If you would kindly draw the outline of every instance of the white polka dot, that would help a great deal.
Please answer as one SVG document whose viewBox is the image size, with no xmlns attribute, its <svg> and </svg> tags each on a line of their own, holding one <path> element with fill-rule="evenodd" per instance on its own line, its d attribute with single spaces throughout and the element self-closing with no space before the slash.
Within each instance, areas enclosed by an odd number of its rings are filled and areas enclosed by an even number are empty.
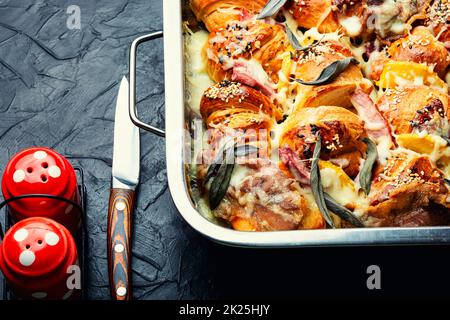
<svg viewBox="0 0 450 320">
<path fill-rule="evenodd" d="M 26 239 L 29 233 L 28 232 L 26 229 L 20 228 L 22 229 L 17 230 L 14 234 L 14 239 L 18 242 L 20 242 Z"/>
<path fill-rule="evenodd" d="M 56 233 L 49 231 L 51 232 L 46 233 L 45 238 L 46 243 L 51 246 L 52 246 L 56 245 L 59 241 L 59 237 Z"/>
<path fill-rule="evenodd" d="M 18 170 L 13 174 L 13 178 L 14 182 L 18 183 L 22 182 L 25 178 L 25 176 L 26 176 L 24 171 L 22 170 Z"/>
<path fill-rule="evenodd" d="M 36 293 L 32 293 L 32 297 L 36 299 L 43 299 L 47 297 L 47 293 L 45 292 L 34 292 Z"/>
<path fill-rule="evenodd" d="M 122 253 L 124 250 L 124 246 L 121 244 L 116 244 L 114 248 L 114 251 L 118 253 Z"/>
<path fill-rule="evenodd" d="M 123 211 L 126 207 L 125 203 L 121 201 L 120 201 L 116 203 L 116 209 L 120 211 Z"/>
<path fill-rule="evenodd" d="M 31 251 L 29 250 L 25 250 L 20 254 L 19 259 L 20 263 L 24 266 L 30 266 L 34 263 L 35 259 L 35 254 Z"/>
<path fill-rule="evenodd" d="M 64 300 L 65 300 L 69 299 L 72 295 L 74 290 L 73 289 L 69 291 L 61 298 Z"/>
<path fill-rule="evenodd" d="M 121 297 L 125 296 L 127 293 L 127 289 L 124 287 L 118 287 L 116 291 L 117 295 Z"/>
<path fill-rule="evenodd" d="M 56 178 L 60 177 L 61 173 L 61 171 L 59 167 L 55 165 L 54 166 L 50 166 L 48 170 L 49 175 L 54 178 Z"/>
<path fill-rule="evenodd" d="M 44 151 L 36 151 L 34 154 L 34 158 L 38 160 L 41 160 L 46 158 L 47 157 L 47 153 Z"/>
</svg>

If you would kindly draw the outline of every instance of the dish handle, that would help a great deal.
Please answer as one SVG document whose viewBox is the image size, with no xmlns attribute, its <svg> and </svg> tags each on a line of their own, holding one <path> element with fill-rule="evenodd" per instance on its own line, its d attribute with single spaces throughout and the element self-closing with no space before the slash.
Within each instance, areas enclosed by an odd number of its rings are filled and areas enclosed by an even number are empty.
<svg viewBox="0 0 450 320">
<path fill-rule="evenodd" d="M 139 45 L 145 42 L 149 41 L 163 37 L 163 31 L 158 31 L 156 32 L 139 37 L 134 40 L 130 48 L 130 52 L 129 75 L 130 79 L 129 94 L 129 111 L 130 117 L 132 121 L 136 126 L 152 133 L 156 135 L 161 137 L 165 137 L 165 132 L 162 130 L 146 123 L 139 119 L 137 112 L 136 103 L 136 72 L 137 50 Z"/>
</svg>

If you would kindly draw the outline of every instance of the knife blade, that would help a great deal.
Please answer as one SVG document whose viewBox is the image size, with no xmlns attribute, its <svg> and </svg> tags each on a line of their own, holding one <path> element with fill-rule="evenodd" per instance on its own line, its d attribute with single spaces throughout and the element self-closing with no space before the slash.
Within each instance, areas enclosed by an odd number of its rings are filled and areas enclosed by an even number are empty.
<svg viewBox="0 0 450 320">
<path fill-rule="evenodd" d="M 139 183 L 140 163 L 140 141 L 139 130 L 132 122 L 129 116 L 129 84 L 125 76 L 121 82 L 117 99 L 115 117 L 112 174 L 112 186 L 110 194 L 108 213 L 108 237 L 107 241 L 108 245 L 108 266 L 111 297 L 116 300 L 130 300 L 132 296 L 131 289 L 131 279 L 130 275 L 131 269 L 131 251 L 132 217 L 135 206 L 136 193 L 136 189 Z"/>
</svg>

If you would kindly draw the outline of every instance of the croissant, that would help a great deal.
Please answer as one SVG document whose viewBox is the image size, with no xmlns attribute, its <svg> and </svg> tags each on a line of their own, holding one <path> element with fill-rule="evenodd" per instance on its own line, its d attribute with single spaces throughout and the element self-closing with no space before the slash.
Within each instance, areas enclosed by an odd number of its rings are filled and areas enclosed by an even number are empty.
<svg viewBox="0 0 450 320">
<path fill-rule="evenodd" d="M 258 13 L 265 5 L 267 1 L 265 0 L 191 0 L 191 7 L 197 19 L 203 21 L 206 27 L 210 32 L 226 26 L 227 22 L 234 20 L 240 20 L 249 15 Z"/>
<path fill-rule="evenodd" d="M 395 41 L 389 48 L 387 52 L 390 59 L 397 61 L 409 61 L 419 63 L 423 63 L 434 67 L 434 70 L 439 76 L 444 77 L 447 69 L 450 64 L 450 56 L 444 45 L 435 38 L 427 28 L 423 27 L 416 27 L 411 34 L 404 38 Z"/>
<path fill-rule="evenodd" d="M 371 67 L 370 78 L 376 81 L 380 80 L 380 77 L 386 64 L 392 61 L 404 61 L 424 64 L 435 70 L 433 71 L 442 78 L 445 76 L 446 70 L 450 64 L 450 56 L 445 46 L 434 37 L 426 27 L 416 27 L 411 34 L 392 43 L 388 49 L 373 62 Z M 405 70 L 405 72 L 409 72 L 411 70 Z"/>
<path fill-rule="evenodd" d="M 222 82 L 212 86 L 205 92 L 202 98 L 200 106 L 200 111 L 206 125 L 210 128 L 218 129 L 215 133 L 219 137 L 213 137 L 212 140 L 218 140 L 223 135 L 237 134 L 248 132 L 247 140 L 259 141 L 264 144 L 264 148 L 270 141 L 270 130 L 274 123 L 282 119 L 282 112 L 273 104 L 271 100 L 259 91 L 242 84 L 225 80 Z"/>
<path fill-rule="evenodd" d="M 235 230 L 244 231 L 271 231 L 325 228 L 325 223 L 318 209 L 309 205 L 297 181 L 288 177 L 280 170 L 276 164 L 266 159 L 256 159 L 255 162 L 243 165 L 244 174 L 239 181 L 228 189 L 226 197 L 213 213 L 217 217 L 229 222 Z"/>
<path fill-rule="evenodd" d="M 406 153 L 399 153 L 388 160 L 386 167 L 380 167 L 375 174 L 370 197 L 370 206 L 368 212 L 368 216 L 375 219 L 371 222 L 375 226 L 412 226 L 443 225 L 450 223 L 450 212 L 448 208 L 447 199 L 449 192 L 445 184 L 442 173 L 434 166 L 428 157 L 416 156 Z"/>
<path fill-rule="evenodd" d="M 426 131 L 428 133 L 436 133 L 440 135 L 448 136 L 448 130 L 447 125 L 450 114 L 449 106 L 450 102 L 450 97 L 446 94 L 438 90 L 425 86 L 408 86 L 404 87 L 398 87 L 394 89 L 387 89 L 385 93 L 378 101 L 378 108 L 383 115 L 390 124 L 393 129 L 395 134 L 403 134 Z"/>
<path fill-rule="evenodd" d="M 288 147 L 303 159 L 309 159 L 312 157 L 314 148 L 317 138 L 317 133 L 320 133 L 322 140 L 321 159 L 334 161 L 341 164 L 345 172 L 351 177 L 355 177 L 358 173 L 361 160 L 365 157 L 366 146 L 362 139 L 367 136 L 364 127 L 364 123 L 357 115 L 346 109 L 340 107 L 330 106 L 322 106 L 315 108 L 309 108 L 297 109 L 288 119 L 282 133 L 280 140 L 280 147 Z"/>
<path fill-rule="evenodd" d="M 450 40 L 450 26 L 448 21 L 450 21 L 450 0 L 435 0 L 432 4 L 427 11 L 426 25 L 432 28 L 437 39 L 444 43 L 448 43 Z"/>
<path fill-rule="evenodd" d="M 306 1 L 293 1 L 288 8 L 300 27 L 309 28 L 317 27 L 319 32 L 324 33 L 334 32 L 338 30 L 343 30 L 348 36 L 357 36 L 361 34 L 363 30 L 365 21 L 366 1 L 360 0 L 310 0 Z"/>
<path fill-rule="evenodd" d="M 204 55 L 208 62 L 207 67 L 208 73 L 213 80 L 217 82 L 225 79 L 232 80 L 239 80 L 243 82 L 239 77 L 243 74 L 249 74 L 253 78 L 255 82 L 264 82 L 260 85 L 267 86 L 266 80 L 263 78 L 270 77 L 275 83 L 278 79 L 278 74 L 282 65 L 282 54 L 287 51 L 289 42 L 285 33 L 281 26 L 268 24 L 258 20 L 250 20 L 246 21 L 234 21 L 227 24 L 226 28 L 215 31 L 210 34 L 208 43 L 204 50 Z M 253 64 L 250 60 L 257 62 Z M 242 72 L 242 68 L 247 69 Z"/>
<path fill-rule="evenodd" d="M 317 27 L 320 33 L 324 33 L 333 32 L 339 30 L 339 23 L 333 12 L 332 7 L 332 0 L 311 0 L 307 1 L 293 1 L 289 9 L 292 14 L 300 27 L 311 29 L 309 28 Z"/>
<path fill-rule="evenodd" d="M 330 105 L 348 108 L 352 108 L 351 97 L 356 88 L 360 87 L 364 91 L 369 93 L 372 89 L 372 84 L 368 80 L 364 78 L 360 69 L 357 65 L 351 64 L 331 82 L 327 84 L 315 86 L 305 85 L 299 85 L 293 93 L 300 97 L 298 103 L 298 107 L 314 107 L 324 105 Z M 336 61 L 345 59 L 353 56 L 351 51 L 344 45 L 336 41 L 322 42 L 308 50 L 299 54 L 295 69 L 295 79 L 300 79 L 307 82 L 316 80 L 325 68 Z"/>
</svg>

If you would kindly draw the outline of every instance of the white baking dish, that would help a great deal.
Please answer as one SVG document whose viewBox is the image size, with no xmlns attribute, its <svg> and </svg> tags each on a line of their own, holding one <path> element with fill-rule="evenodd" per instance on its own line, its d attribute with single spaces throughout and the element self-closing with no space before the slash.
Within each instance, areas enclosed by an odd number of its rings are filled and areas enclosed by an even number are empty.
<svg viewBox="0 0 450 320">
<path fill-rule="evenodd" d="M 391 245 L 410 244 L 437 244 L 450 242 L 450 227 L 398 228 L 337 229 L 317 230 L 308 230 L 273 232 L 240 232 L 217 225 L 203 217 L 195 208 L 188 191 L 186 176 L 186 164 L 183 160 L 185 143 L 191 137 L 185 137 L 186 120 L 185 105 L 184 72 L 185 74 L 183 47 L 182 9 L 187 10 L 186 2 L 179 0 L 164 0 L 164 42 L 165 76 L 166 133 L 167 171 L 170 190 L 174 201 L 181 215 L 192 227 L 205 236 L 220 243 L 236 246 L 249 247 L 292 247 L 315 246 Z M 130 115 L 134 123 L 138 126 L 157 135 L 164 136 L 164 132 L 143 122 L 137 117 L 135 109 L 135 84 L 136 50 L 139 44 L 163 36 L 161 31 L 135 39 L 131 48 L 130 61 Z"/>
</svg>

